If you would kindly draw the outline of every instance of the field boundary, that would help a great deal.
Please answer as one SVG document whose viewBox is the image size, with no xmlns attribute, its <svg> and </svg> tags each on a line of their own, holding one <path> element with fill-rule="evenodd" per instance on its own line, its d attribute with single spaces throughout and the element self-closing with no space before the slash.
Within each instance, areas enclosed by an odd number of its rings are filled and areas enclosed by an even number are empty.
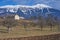
<svg viewBox="0 0 60 40">
<path fill-rule="evenodd" d="M 48 35 L 40 36 L 35 36 L 25 37 L 13 38 L 2 38 L 4 39 L 0 38 L 0 40 L 60 40 L 60 34 L 50 34 L 52 35 Z"/>
</svg>

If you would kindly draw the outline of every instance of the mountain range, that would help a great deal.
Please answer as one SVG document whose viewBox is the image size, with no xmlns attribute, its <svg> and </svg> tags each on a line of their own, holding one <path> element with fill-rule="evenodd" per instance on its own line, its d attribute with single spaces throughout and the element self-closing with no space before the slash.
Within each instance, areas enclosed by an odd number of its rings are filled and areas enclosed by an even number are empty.
<svg viewBox="0 0 60 40">
<path fill-rule="evenodd" d="M 32 17 L 33 16 L 37 18 L 37 17 L 41 15 L 41 16 L 45 17 L 49 16 L 47 15 L 50 14 L 54 16 L 57 16 L 59 19 L 60 15 L 60 10 L 54 9 L 54 8 L 44 4 L 38 4 L 36 5 L 31 6 L 21 5 L 12 5 L 0 6 L 0 16 L 5 16 L 14 14 L 15 15 L 16 14 L 20 16 L 21 17 L 25 17 L 23 18 L 28 19 Z"/>
</svg>

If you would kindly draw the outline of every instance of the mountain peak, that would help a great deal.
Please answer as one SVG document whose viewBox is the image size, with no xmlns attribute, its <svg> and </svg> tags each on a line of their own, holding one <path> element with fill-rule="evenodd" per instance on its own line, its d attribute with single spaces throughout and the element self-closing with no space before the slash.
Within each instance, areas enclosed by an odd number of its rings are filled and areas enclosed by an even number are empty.
<svg viewBox="0 0 60 40">
<path fill-rule="evenodd" d="M 21 7 L 32 8 L 53 8 L 49 6 L 44 4 L 37 4 L 32 6 L 22 5 L 10 5 L 0 6 L 0 8 L 17 8 Z"/>
<path fill-rule="evenodd" d="M 38 4 L 33 6 L 36 6 L 34 7 L 43 8 L 53 8 L 49 6 L 44 4 Z"/>
</svg>

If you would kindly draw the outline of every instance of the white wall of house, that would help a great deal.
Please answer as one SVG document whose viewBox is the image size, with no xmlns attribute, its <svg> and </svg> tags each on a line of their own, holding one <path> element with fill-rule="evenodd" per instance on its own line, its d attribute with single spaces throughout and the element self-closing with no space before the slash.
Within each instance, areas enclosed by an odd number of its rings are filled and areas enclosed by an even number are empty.
<svg viewBox="0 0 60 40">
<path fill-rule="evenodd" d="M 15 20 L 19 20 L 20 19 L 19 15 L 15 15 Z"/>
</svg>

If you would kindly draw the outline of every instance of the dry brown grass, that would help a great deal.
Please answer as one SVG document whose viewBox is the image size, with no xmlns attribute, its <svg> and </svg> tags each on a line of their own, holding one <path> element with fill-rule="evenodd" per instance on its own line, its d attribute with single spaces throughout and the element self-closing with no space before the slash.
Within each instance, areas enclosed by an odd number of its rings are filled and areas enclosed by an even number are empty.
<svg viewBox="0 0 60 40">
<path fill-rule="evenodd" d="M 19 25 L 21 26 L 17 26 L 10 29 L 12 30 L 8 32 L 10 33 L 5 33 L 5 32 L 7 28 L 5 27 L 0 26 L 0 30 L 1 28 L 3 32 L 0 32 L 0 38 L 10 38 L 23 37 L 32 36 L 36 36 L 47 35 L 60 33 L 60 31 L 59 33 L 57 27 L 54 27 L 52 31 L 51 32 L 50 28 L 45 27 L 47 28 L 43 28 L 42 32 L 40 29 L 41 28 L 35 27 L 27 27 L 26 30 L 23 26 Z M 22 20 L 18 22 L 27 22 L 25 21 L 30 22 L 26 20 L 24 20 L 26 21 Z"/>
</svg>

